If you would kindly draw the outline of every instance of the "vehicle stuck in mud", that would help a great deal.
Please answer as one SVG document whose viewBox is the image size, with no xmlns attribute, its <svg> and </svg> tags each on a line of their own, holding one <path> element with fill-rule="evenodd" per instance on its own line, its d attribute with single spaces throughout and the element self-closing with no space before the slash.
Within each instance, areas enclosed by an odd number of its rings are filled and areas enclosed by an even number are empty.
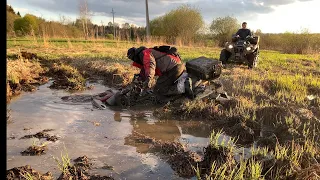
<svg viewBox="0 0 320 180">
<path fill-rule="evenodd" d="M 104 104 L 114 106 L 126 107 L 138 105 L 152 105 L 165 104 L 169 102 L 174 102 L 175 100 L 188 98 L 186 97 L 187 86 L 192 87 L 191 90 L 193 94 L 192 100 L 206 99 L 211 99 L 219 101 L 226 101 L 231 99 L 224 90 L 222 84 L 218 80 L 222 72 L 222 66 L 220 61 L 214 59 L 210 59 L 205 57 L 200 57 L 195 59 L 191 60 L 186 63 L 186 71 L 180 75 L 180 76 L 175 82 L 174 86 L 176 86 L 180 94 L 176 95 L 177 94 L 171 95 L 169 94 L 165 96 L 158 96 L 153 93 L 152 90 L 144 91 L 142 82 L 138 80 L 138 76 L 134 76 L 131 84 L 124 88 L 120 89 L 116 91 L 109 90 L 104 93 L 102 93 L 95 97 L 93 97 L 93 105 L 101 109 L 105 109 Z"/>
</svg>

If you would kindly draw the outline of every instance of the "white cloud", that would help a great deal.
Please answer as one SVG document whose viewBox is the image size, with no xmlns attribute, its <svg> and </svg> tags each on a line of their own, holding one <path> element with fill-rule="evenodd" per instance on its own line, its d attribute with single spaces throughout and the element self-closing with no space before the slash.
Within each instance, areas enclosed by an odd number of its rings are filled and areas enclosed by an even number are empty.
<svg viewBox="0 0 320 180">
<path fill-rule="evenodd" d="M 312 33 L 320 33 L 320 24 L 315 22 L 319 22 L 318 16 L 314 15 L 314 13 L 309 12 L 315 12 L 319 11 L 318 7 L 320 7 L 320 1 L 315 0 L 310 2 L 297 2 L 292 4 L 279 6 L 275 10 L 275 11 L 269 14 L 258 15 L 257 19 L 258 21 L 253 22 L 253 25 L 264 32 L 276 33 L 288 31 L 293 32 L 297 32 L 304 28 L 308 28 Z"/>
<path fill-rule="evenodd" d="M 19 12 L 18 11 L 21 13 L 26 13 L 30 12 L 30 10 L 25 8 L 13 8 L 15 12 Z"/>
</svg>

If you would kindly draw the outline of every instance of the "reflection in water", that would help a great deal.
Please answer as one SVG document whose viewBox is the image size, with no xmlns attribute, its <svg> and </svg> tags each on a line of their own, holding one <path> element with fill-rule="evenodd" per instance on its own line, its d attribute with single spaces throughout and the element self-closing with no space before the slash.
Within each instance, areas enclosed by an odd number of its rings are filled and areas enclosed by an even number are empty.
<svg viewBox="0 0 320 180">
<path fill-rule="evenodd" d="M 143 112 L 132 112 L 130 116 L 125 116 L 129 118 L 129 122 L 132 126 L 132 130 L 130 135 L 125 138 L 125 145 L 128 145 L 136 147 L 136 151 L 140 153 L 147 153 L 149 150 L 149 145 L 151 144 L 146 143 L 136 142 L 132 136 L 133 132 L 137 132 L 146 136 L 148 136 L 157 140 L 166 141 L 176 141 L 181 135 L 179 129 L 175 123 L 174 121 L 160 121 L 154 120 L 148 117 L 147 113 Z"/>
<path fill-rule="evenodd" d="M 213 129 L 213 124 L 212 122 L 194 121 L 190 121 L 184 122 L 182 121 L 179 125 L 181 128 L 182 134 L 186 134 L 191 135 L 197 137 L 208 138 L 210 135 Z"/>
<path fill-rule="evenodd" d="M 137 141 L 134 136 L 135 132 L 142 135 L 147 136 L 156 140 L 173 142 L 178 141 L 183 144 L 189 149 L 197 152 L 202 154 L 203 147 L 205 147 L 208 145 L 210 133 L 212 132 L 212 123 L 205 122 L 199 121 L 186 121 L 164 120 L 155 120 L 152 116 L 148 115 L 150 112 L 139 111 L 141 112 L 130 112 L 130 114 L 121 113 L 117 112 L 114 115 L 115 119 L 113 120 L 120 122 L 119 119 L 127 119 L 132 126 L 132 130 L 130 134 L 125 138 L 125 145 L 129 145 L 135 147 L 138 153 L 148 153 L 149 151 L 150 143 L 143 142 Z"/>
<path fill-rule="evenodd" d="M 121 122 L 122 118 L 121 117 L 120 112 L 116 111 L 114 114 L 114 120 L 120 122 Z"/>
</svg>

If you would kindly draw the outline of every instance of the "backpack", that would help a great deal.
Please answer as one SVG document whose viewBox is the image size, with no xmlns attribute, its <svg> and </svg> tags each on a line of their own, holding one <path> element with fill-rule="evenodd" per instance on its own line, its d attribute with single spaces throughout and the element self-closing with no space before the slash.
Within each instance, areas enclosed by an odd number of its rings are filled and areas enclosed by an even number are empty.
<svg viewBox="0 0 320 180">
<path fill-rule="evenodd" d="M 158 58 L 156 59 L 158 59 L 164 56 L 168 55 L 172 55 L 180 58 L 181 59 L 176 47 L 163 45 L 161 46 L 155 46 L 152 48 L 151 49 L 165 53 L 166 53 L 166 54 Z"/>
</svg>

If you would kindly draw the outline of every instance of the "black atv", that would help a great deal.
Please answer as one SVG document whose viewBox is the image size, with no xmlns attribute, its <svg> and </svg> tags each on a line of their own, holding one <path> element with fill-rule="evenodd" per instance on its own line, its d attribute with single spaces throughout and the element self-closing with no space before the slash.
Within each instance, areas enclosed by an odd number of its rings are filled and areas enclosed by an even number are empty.
<svg viewBox="0 0 320 180">
<path fill-rule="evenodd" d="M 241 63 L 246 63 L 248 64 L 248 68 L 252 68 L 257 66 L 259 55 L 259 36 L 248 36 L 243 40 L 238 37 L 234 34 L 232 37 L 232 42 L 226 42 L 225 44 L 225 48 L 221 51 L 220 56 L 220 62 L 221 60 L 223 64 L 225 64 L 230 60 Z"/>
</svg>

